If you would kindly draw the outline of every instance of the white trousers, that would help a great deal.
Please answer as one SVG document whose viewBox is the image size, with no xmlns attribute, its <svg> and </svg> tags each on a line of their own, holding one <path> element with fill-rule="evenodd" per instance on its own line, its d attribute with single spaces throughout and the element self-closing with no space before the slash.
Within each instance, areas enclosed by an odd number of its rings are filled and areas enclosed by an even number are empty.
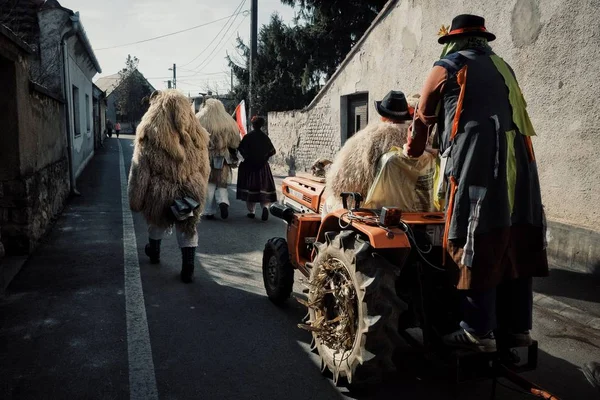
<svg viewBox="0 0 600 400">
<path fill-rule="evenodd" d="M 193 235 L 190 235 L 184 232 L 176 225 L 175 229 L 176 233 L 177 241 L 180 248 L 189 247 L 198 247 L 198 237 L 197 230 L 195 230 Z M 150 224 L 148 227 L 149 238 L 153 240 L 162 240 L 169 229 L 161 228 L 154 226 Z"/>
<path fill-rule="evenodd" d="M 204 210 L 202 215 L 215 215 L 217 210 L 217 206 L 222 203 L 229 204 L 228 188 L 217 188 L 216 184 L 209 183 L 208 185 L 207 196 Z"/>
</svg>

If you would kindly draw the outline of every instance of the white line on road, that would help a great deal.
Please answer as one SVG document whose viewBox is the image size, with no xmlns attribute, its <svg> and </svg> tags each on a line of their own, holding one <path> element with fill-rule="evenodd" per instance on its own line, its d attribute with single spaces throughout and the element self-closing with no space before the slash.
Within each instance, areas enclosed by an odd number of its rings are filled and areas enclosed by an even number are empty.
<svg viewBox="0 0 600 400">
<path fill-rule="evenodd" d="M 130 210 L 127 190 L 128 186 L 122 147 L 118 139 L 121 192 L 121 198 L 123 229 L 124 261 L 124 281 L 126 305 L 126 318 L 128 351 L 130 400 L 151 400 L 158 399 L 158 395 L 146 312 L 140 273 L 136 238 L 132 214 Z"/>
</svg>

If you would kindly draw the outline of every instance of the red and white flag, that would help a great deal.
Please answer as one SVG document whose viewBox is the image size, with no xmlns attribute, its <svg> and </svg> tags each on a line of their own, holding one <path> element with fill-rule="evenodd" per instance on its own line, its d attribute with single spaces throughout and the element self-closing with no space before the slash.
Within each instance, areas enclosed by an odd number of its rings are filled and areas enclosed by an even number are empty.
<svg viewBox="0 0 600 400">
<path fill-rule="evenodd" d="M 245 102 L 243 99 L 237 106 L 235 110 L 236 121 L 239 128 L 241 137 L 243 138 L 247 133 L 246 125 L 247 121 Z"/>
</svg>

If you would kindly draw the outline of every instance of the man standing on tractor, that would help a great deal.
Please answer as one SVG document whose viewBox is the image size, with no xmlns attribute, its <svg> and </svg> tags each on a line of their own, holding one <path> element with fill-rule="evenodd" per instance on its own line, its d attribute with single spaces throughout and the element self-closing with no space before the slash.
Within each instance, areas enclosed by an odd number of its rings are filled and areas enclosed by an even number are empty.
<svg viewBox="0 0 600 400">
<path fill-rule="evenodd" d="M 422 154 L 434 125 L 438 125 L 437 136 L 448 186 L 446 200 L 446 223 L 444 241 L 445 253 L 458 267 L 457 289 L 464 291 L 463 317 L 459 330 L 444 337 L 446 345 L 488 352 L 496 351 L 496 338 L 510 346 L 526 346 L 532 343 L 529 331 L 532 327 L 532 277 L 548 276 L 545 233 L 546 222 L 542 204 L 536 162 L 531 139 L 535 133 L 526 109 L 526 104 L 511 67 L 493 52 L 488 43 L 494 40 L 496 36 L 486 30 L 484 18 L 473 15 L 460 15 L 454 18 L 449 31 L 443 26 L 438 43 L 445 45 L 441 57 L 434 65 L 422 89 L 420 101 L 404 152 L 407 156 L 416 157 Z M 451 261 L 446 259 L 445 266 L 450 267 Z"/>
</svg>

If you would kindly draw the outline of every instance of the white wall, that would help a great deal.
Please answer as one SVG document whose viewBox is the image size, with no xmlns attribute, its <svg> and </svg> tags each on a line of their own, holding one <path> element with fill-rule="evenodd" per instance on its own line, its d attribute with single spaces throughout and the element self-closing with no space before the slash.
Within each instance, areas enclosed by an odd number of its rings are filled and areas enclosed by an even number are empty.
<svg viewBox="0 0 600 400">
<path fill-rule="evenodd" d="M 74 116 L 74 108 L 73 106 L 75 99 L 72 98 L 72 85 L 78 86 L 79 92 L 79 97 L 78 101 L 79 109 L 79 120 L 76 122 L 79 128 L 79 135 L 75 135 L 75 127 L 71 120 L 71 124 L 70 128 L 73 141 L 73 167 L 78 177 L 85 167 L 85 166 L 94 153 L 94 133 L 92 96 L 93 92 L 92 82 L 81 69 L 74 58 L 70 54 L 68 63 L 70 84 L 69 85 L 69 103 Z M 88 130 L 86 119 L 86 94 L 88 97 L 89 105 L 87 109 L 87 118 L 89 118 L 90 125 Z"/>
</svg>

